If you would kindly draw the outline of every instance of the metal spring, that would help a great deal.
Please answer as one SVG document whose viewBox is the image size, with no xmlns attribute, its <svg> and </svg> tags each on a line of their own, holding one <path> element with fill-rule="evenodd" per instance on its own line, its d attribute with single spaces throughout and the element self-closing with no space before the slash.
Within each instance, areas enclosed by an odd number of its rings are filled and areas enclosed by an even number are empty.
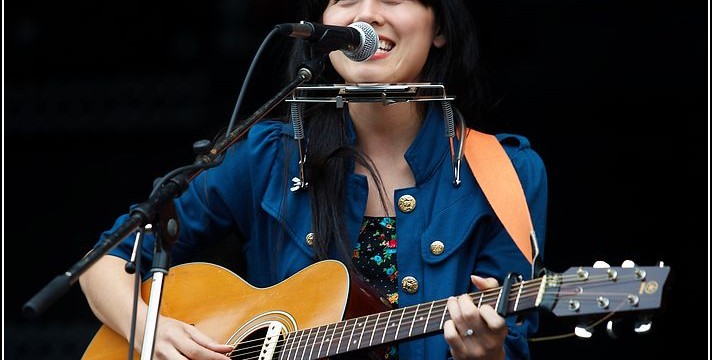
<svg viewBox="0 0 712 360">
<path fill-rule="evenodd" d="M 303 108 L 303 104 L 301 103 L 292 102 L 290 106 L 290 116 L 294 131 L 294 139 L 299 140 L 304 139 L 304 133 L 302 117 Z"/>
<path fill-rule="evenodd" d="M 455 136 L 454 113 L 450 101 L 442 101 L 441 103 L 442 107 L 443 115 L 445 122 L 446 132 L 446 136 L 451 138 Z"/>
</svg>

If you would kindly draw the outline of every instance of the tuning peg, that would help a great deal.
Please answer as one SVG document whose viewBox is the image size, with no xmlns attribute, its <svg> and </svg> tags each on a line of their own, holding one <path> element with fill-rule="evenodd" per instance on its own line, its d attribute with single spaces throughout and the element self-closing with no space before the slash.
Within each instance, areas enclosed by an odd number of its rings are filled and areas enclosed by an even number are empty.
<svg viewBox="0 0 712 360">
<path fill-rule="evenodd" d="M 624 260 L 622 263 L 621 267 L 624 268 L 633 268 L 637 266 L 632 260 Z"/>
<path fill-rule="evenodd" d="M 621 317 L 619 318 L 615 318 L 607 321 L 606 326 L 606 332 L 611 339 L 617 339 L 628 334 L 633 324 L 631 319 L 626 317 Z"/>
<path fill-rule="evenodd" d="M 606 332 L 610 337 L 614 339 L 618 338 L 622 335 L 628 334 L 631 329 L 636 333 L 641 334 L 647 333 L 652 327 L 652 322 L 648 316 L 641 317 L 634 321 L 632 318 L 620 318 L 609 320 L 606 324 Z"/>
<path fill-rule="evenodd" d="M 665 266 L 664 262 L 662 261 L 658 261 L 657 266 L 662 268 L 663 267 Z"/>
<path fill-rule="evenodd" d="M 652 325 L 652 321 L 650 320 L 640 320 L 635 322 L 634 329 L 635 332 L 641 334 L 646 333 L 651 330 Z"/>
<path fill-rule="evenodd" d="M 618 338 L 618 335 L 614 329 L 614 325 L 615 325 L 613 320 L 609 320 L 606 325 L 606 332 L 609 336 L 610 337 L 614 339 Z M 616 327 L 617 329 L 617 324 Z"/>
<path fill-rule="evenodd" d="M 580 325 L 582 326 L 576 326 L 574 330 L 575 335 L 579 337 L 579 338 L 583 338 L 588 339 L 586 338 L 591 338 L 593 330 L 592 328 L 586 326 Z"/>
<path fill-rule="evenodd" d="M 607 262 L 599 260 L 593 264 L 593 268 L 610 268 L 610 266 Z"/>
</svg>

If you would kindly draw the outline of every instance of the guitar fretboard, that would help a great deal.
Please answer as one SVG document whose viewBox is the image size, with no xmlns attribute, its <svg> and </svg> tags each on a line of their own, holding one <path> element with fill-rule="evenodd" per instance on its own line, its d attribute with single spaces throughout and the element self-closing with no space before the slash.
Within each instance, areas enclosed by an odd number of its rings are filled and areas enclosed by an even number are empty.
<svg viewBox="0 0 712 360">
<path fill-rule="evenodd" d="M 277 350 L 280 360 L 302 359 L 318 359 L 421 335 L 442 330 L 444 322 L 450 319 L 447 309 L 447 299 L 443 299 L 346 320 L 331 324 L 296 331 L 287 335 L 282 345 Z M 541 278 L 514 284 L 505 303 L 507 315 L 535 308 L 536 299 Z M 501 288 L 468 294 L 478 307 L 487 304 L 497 309 Z"/>
</svg>

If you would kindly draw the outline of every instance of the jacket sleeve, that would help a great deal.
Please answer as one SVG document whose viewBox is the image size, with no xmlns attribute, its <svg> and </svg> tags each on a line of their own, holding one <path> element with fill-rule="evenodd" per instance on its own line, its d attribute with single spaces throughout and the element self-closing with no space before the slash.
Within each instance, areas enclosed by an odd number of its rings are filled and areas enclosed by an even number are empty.
<svg viewBox="0 0 712 360">
<path fill-rule="evenodd" d="M 242 139 L 226 150 L 222 160 L 218 166 L 202 171 L 189 183 L 187 188 L 174 202 L 179 225 L 179 236 L 175 243 L 171 245 L 171 266 L 188 261 L 199 251 L 222 239 L 230 232 L 236 230 L 243 234 L 249 233 L 249 218 L 254 209 L 255 199 L 261 198 L 258 194 L 262 190 L 261 182 L 253 180 L 267 178 L 275 162 L 282 157 L 277 153 L 283 149 L 279 144 L 283 130 L 283 123 L 279 121 L 264 121 L 254 125 L 246 139 Z M 136 234 L 130 234 L 107 254 L 129 260 L 131 255 Z M 155 237 L 149 234 L 143 238 L 141 254 L 143 264 L 152 262 Z M 100 240 L 114 232 L 129 218 L 129 214 L 124 214 L 117 219 L 112 228 L 102 234 Z M 141 266 L 145 270 L 149 266 Z"/>
</svg>

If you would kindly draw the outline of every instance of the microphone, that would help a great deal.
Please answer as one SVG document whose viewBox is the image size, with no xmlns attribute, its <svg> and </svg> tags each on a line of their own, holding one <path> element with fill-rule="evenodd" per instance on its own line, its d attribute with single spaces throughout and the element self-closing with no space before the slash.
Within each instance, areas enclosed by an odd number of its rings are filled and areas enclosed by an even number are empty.
<svg viewBox="0 0 712 360">
<path fill-rule="evenodd" d="M 290 23 L 280 24 L 275 27 L 279 33 L 293 37 L 306 39 L 312 43 L 312 48 L 326 53 L 337 50 L 341 50 L 348 58 L 354 61 L 365 61 L 375 54 L 378 48 L 378 36 L 374 28 L 366 22 L 354 22 L 346 27 L 326 25 L 302 21 L 298 23 Z"/>
</svg>

